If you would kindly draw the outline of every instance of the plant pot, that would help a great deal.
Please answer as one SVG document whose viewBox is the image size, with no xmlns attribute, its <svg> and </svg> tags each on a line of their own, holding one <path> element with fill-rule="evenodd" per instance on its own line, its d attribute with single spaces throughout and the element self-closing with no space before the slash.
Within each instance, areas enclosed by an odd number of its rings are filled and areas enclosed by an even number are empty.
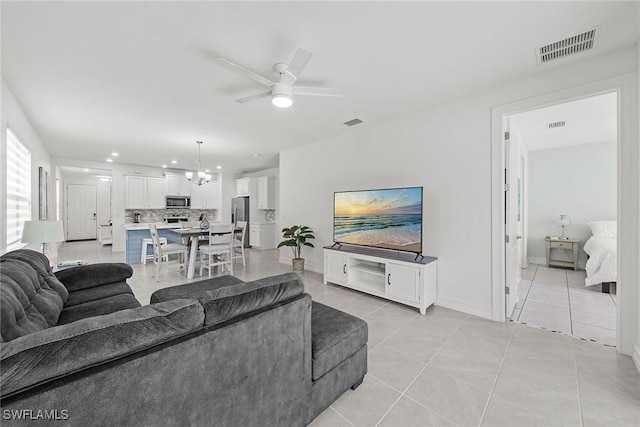
<svg viewBox="0 0 640 427">
<path fill-rule="evenodd" d="M 303 258 L 293 258 L 292 261 L 293 271 L 297 273 L 303 273 L 304 271 L 304 263 L 305 259 Z"/>
</svg>

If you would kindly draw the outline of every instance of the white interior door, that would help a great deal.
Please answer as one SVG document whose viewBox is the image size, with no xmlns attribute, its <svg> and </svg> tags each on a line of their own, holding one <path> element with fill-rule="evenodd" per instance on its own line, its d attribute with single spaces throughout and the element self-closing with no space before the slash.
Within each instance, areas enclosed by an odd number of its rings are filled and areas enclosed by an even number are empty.
<svg viewBox="0 0 640 427">
<path fill-rule="evenodd" d="M 505 266 L 506 301 L 505 308 L 505 313 L 506 317 L 510 317 L 515 307 L 518 297 L 518 286 L 520 279 L 520 270 L 521 262 L 519 250 L 521 237 L 518 233 L 519 230 L 518 207 L 520 192 L 518 176 L 519 162 L 519 150 L 517 144 L 512 142 L 510 137 L 509 122 L 507 117 L 506 126 L 506 130 L 504 134 L 505 140 L 505 253 L 506 257 Z"/>
<path fill-rule="evenodd" d="M 83 240 L 96 239 L 97 235 L 97 190 L 96 185 L 67 184 L 67 207 L 66 211 L 67 217 L 67 241 L 74 240 Z"/>
</svg>

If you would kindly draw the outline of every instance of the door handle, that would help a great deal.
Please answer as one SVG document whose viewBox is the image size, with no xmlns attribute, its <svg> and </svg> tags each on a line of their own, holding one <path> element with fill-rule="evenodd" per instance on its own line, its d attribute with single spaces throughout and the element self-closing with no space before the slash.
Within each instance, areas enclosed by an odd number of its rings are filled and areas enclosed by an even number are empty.
<svg viewBox="0 0 640 427">
<path fill-rule="evenodd" d="M 390 275 L 390 273 L 388 274 L 387 283 L 389 285 L 391 285 L 390 280 L 391 273 Z"/>
<path fill-rule="evenodd" d="M 517 239 L 522 239 L 522 236 L 517 236 Z"/>
<path fill-rule="evenodd" d="M 346 264 L 344 264 L 343 267 L 343 273 L 346 274 L 347 273 L 346 270 Z"/>
</svg>

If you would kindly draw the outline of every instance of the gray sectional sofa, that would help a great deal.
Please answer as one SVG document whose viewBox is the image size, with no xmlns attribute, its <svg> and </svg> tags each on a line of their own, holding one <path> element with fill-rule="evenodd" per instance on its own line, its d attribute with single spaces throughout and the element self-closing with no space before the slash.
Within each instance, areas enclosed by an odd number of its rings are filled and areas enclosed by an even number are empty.
<svg viewBox="0 0 640 427">
<path fill-rule="evenodd" d="M 312 301 L 299 277 L 294 272 L 246 283 L 229 275 L 159 290 L 152 295 L 150 306 L 140 306 L 126 282 L 133 272 L 127 264 L 95 264 L 52 273 L 44 256 L 35 251 L 19 250 L 0 256 L 0 365 L 1 425 L 42 425 L 43 420 L 54 419 L 61 425 L 88 426 L 303 426 L 309 423 L 345 391 L 360 384 L 367 370 L 367 324 L 360 319 Z"/>
</svg>

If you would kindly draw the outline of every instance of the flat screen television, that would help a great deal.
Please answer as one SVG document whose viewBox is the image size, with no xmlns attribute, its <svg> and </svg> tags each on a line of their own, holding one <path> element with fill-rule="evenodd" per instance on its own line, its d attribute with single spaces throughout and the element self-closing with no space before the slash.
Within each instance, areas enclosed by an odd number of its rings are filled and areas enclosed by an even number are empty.
<svg viewBox="0 0 640 427">
<path fill-rule="evenodd" d="M 357 245 L 396 250 L 422 254 L 422 229 L 423 187 L 407 187 L 373 190 L 334 192 L 334 242 L 342 244 Z"/>
</svg>

